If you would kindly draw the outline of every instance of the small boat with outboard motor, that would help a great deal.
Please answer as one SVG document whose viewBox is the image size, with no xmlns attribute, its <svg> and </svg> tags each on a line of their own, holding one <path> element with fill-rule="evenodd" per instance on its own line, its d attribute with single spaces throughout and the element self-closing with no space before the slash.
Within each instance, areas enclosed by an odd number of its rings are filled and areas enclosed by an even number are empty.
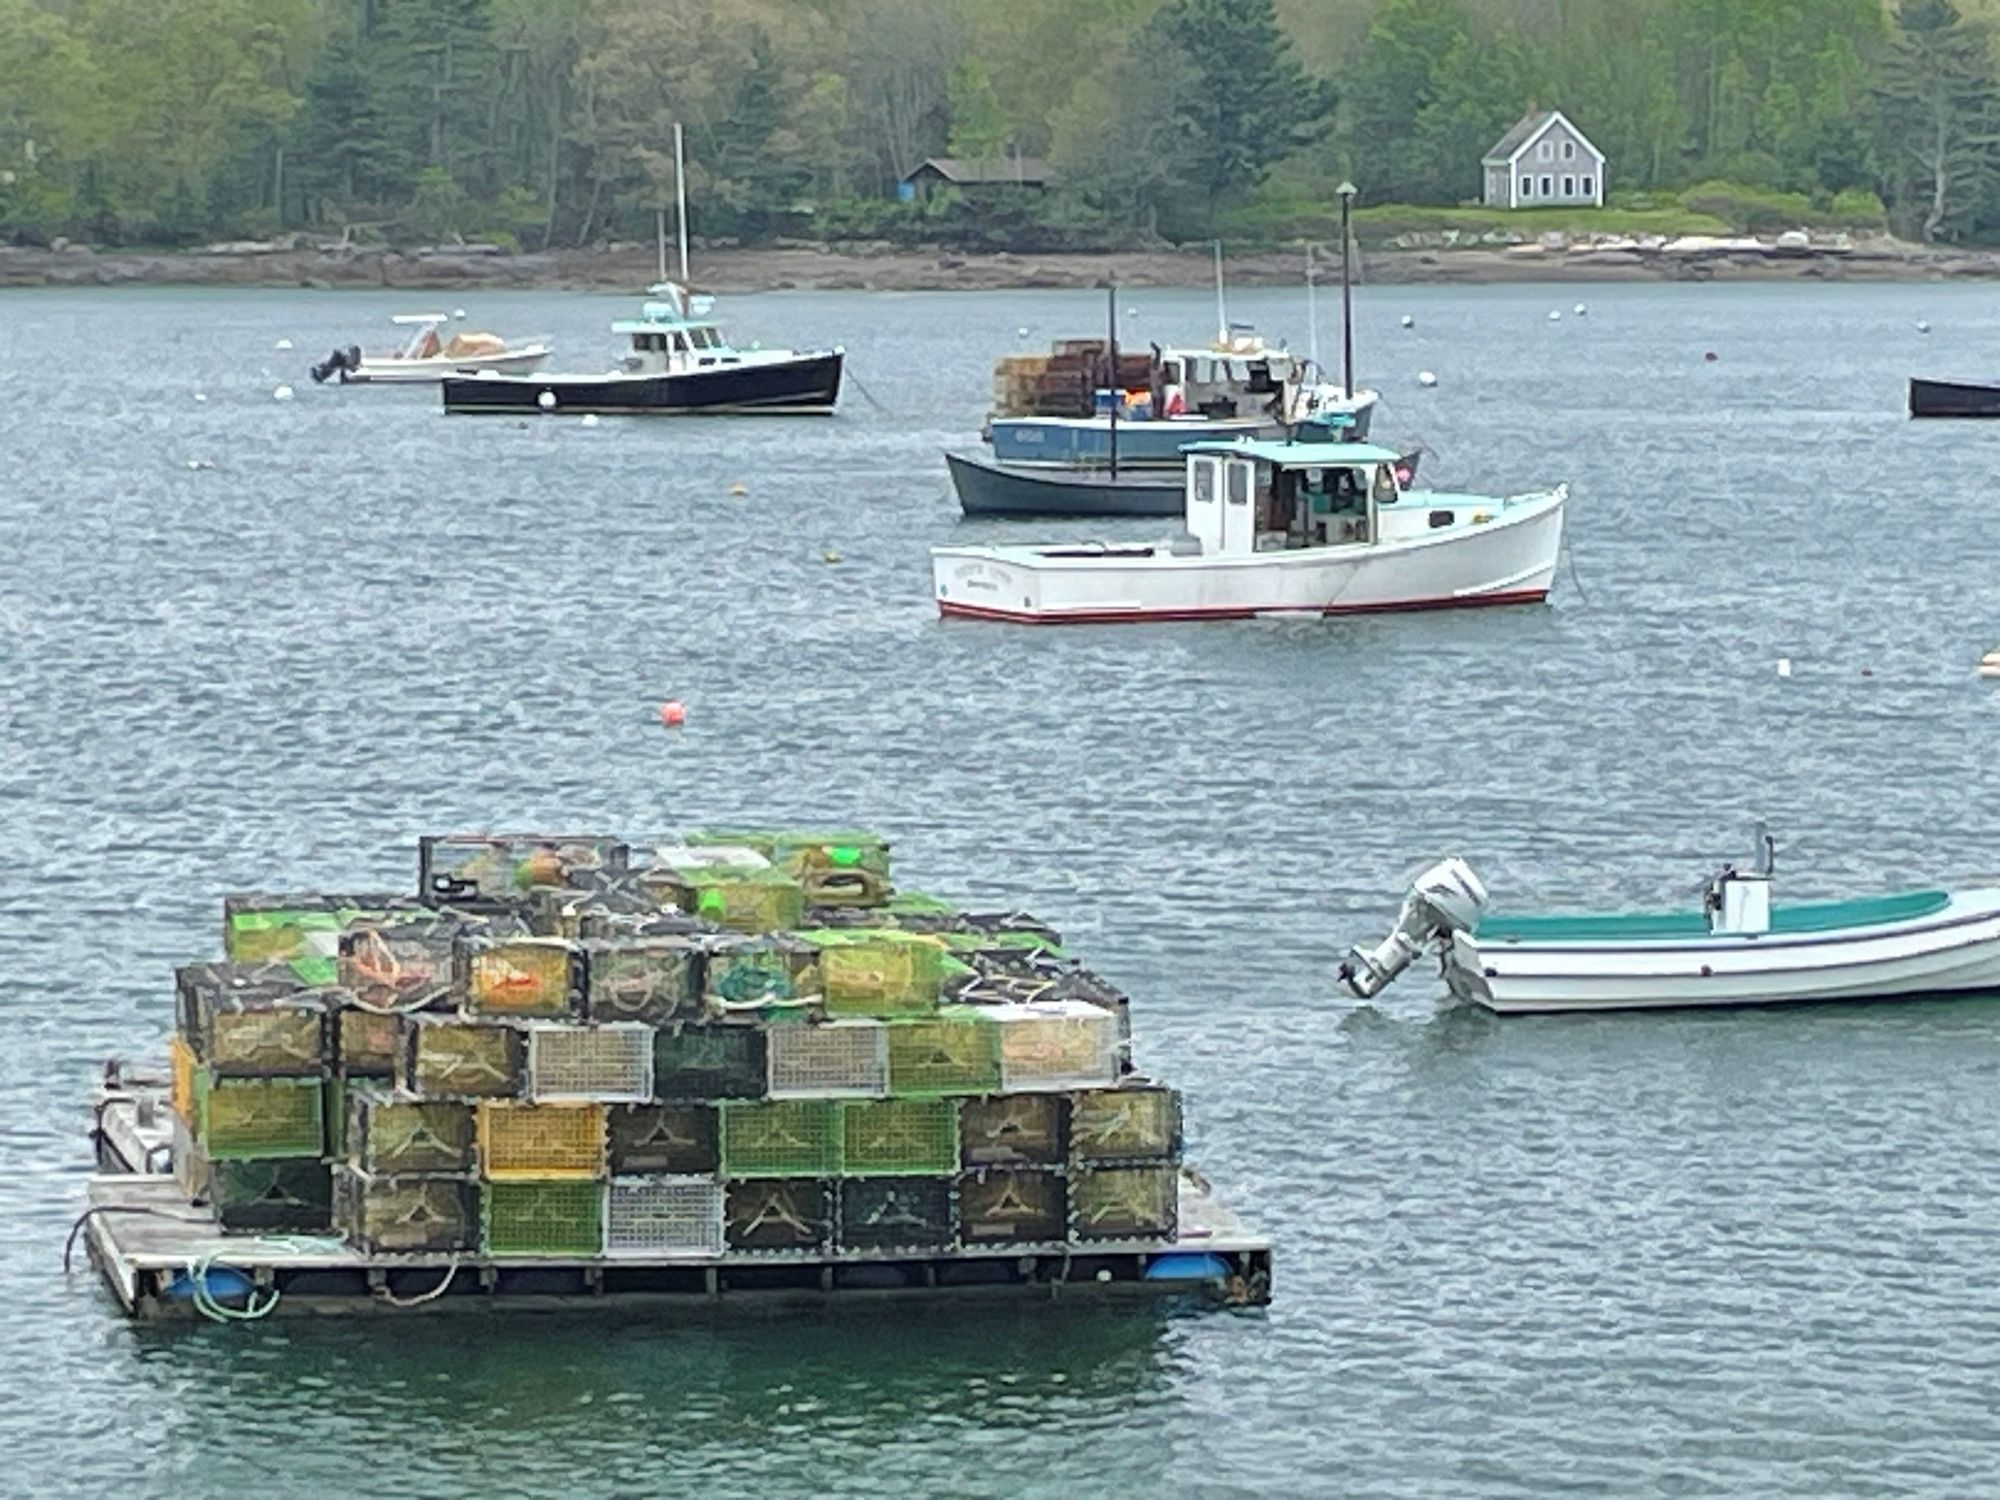
<svg viewBox="0 0 2000 1500">
<path fill-rule="evenodd" d="M 1914 418 L 2000 418 L 2000 380 L 1976 380 L 1912 377 L 1909 382 L 1909 415 Z"/>
<path fill-rule="evenodd" d="M 1763 835 L 1763 865 L 1748 872 L 1727 864 L 1705 884 L 1700 910 L 1506 916 L 1489 914 L 1487 890 L 1465 860 L 1448 858 L 1417 876 L 1390 935 L 1372 948 L 1353 947 L 1339 972 L 1344 985 L 1359 998 L 1372 998 L 1428 951 L 1436 955 L 1451 993 L 1501 1014 L 1728 1006 L 1920 998 L 2000 992 L 2000 888 L 1936 889 L 1787 905 L 1772 903 L 1774 845 Z"/>
<path fill-rule="evenodd" d="M 397 314 L 389 321 L 406 332 L 402 348 L 390 354 L 366 355 L 357 344 L 335 349 L 309 372 L 315 384 L 334 379 L 343 384 L 433 383 L 452 374 L 529 374 L 538 368 L 552 353 L 550 343 L 537 339 L 513 346 L 499 336 L 483 332 L 463 331 L 440 335 L 453 318 L 443 313 Z"/>
<path fill-rule="evenodd" d="M 1196 444 L 1187 451 L 1183 497 L 1184 532 L 1156 543 L 1067 542 L 1036 545 L 963 545 L 932 548 L 935 599 L 941 614 L 1034 624 L 1225 619 L 1280 613 L 1333 614 L 1541 602 L 1550 590 L 1559 558 L 1567 486 L 1506 497 L 1416 490 L 1408 454 L 1347 439 L 1345 428 L 1306 423 L 1287 441 L 1245 440 Z"/>
</svg>

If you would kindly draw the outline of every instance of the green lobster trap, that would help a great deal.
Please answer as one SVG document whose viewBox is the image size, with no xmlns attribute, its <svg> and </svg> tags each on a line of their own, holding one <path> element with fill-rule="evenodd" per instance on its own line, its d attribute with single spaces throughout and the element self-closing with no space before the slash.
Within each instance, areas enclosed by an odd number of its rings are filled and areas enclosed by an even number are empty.
<svg viewBox="0 0 2000 1500">
<path fill-rule="evenodd" d="M 182 1185 L 191 1203 L 209 1205 L 221 1226 L 228 1231 L 320 1233 L 331 1227 L 331 1175 L 327 1163 L 313 1158 L 253 1158 L 211 1161 L 196 1148 L 192 1155 L 188 1177 Z"/>
<path fill-rule="evenodd" d="M 1174 1239 L 1177 1230 L 1178 1169 L 1171 1165 L 1130 1165 L 1081 1168 L 1068 1178 L 1072 1229 L 1079 1240 Z"/>
<path fill-rule="evenodd" d="M 704 973 L 705 1009 L 716 1013 L 776 1020 L 818 1019 L 824 1012 L 818 947 L 791 934 L 776 934 L 724 936 L 707 940 Z"/>
<path fill-rule="evenodd" d="M 721 1161 L 723 1176 L 733 1178 L 832 1176 L 840 1170 L 841 1134 L 838 1106 L 831 1100 L 730 1100 L 721 1105 Z"/>
<path fill-rule="evenodd" d="M 481 1188 L 481 1247 L 488 1255 L 505 1256 L 596 1257 L 603 1252 L 606 1188 L 603 1182 L 561 1179 L 488 1182 Z"/>
<path fill-rule="evenodd" d="M 891 929 L 813 929 L 799 935 L 819 948 L 819 972 L 828 1014 L 839 1016 L 888 1017 L 932 1014 L 938 1009 L 946 952 L 934 939 Z"/>
<path fill-rule="evenodd" d="M 227 959 L 238 964 L 290 963 L 307 958 L 332 959 L 337 955 L 339 933 L 359 921 L 424 911 L 422 904 L 406 896 L 392 894 L 332 895 L 313 893 L 238 893 L 224 897 L 223 950 Z"/>
<path fill-rule="evenodd" d="M 799 881 L 772 868 L 759 869 L 736 866 L 688 866 L 656 873 L 656 884 L 682 910 L 741 934 L 770 933 L 799 927 L 803 914 L 805 895 Z"/>
<path fill-rule="evenodd" d="M 955 1238 L 956 1214 L 952 1182 L 949 1178 L 887 1177 L 850 1177 L 839 1181 L 837 1246 L 842 1250 L 871 1252 L 940 1250 L 951 1247 Z"/>
<path fill-rule="evenodd" d="M 216 1077 L 208 1068 L 197 1068 L 193 1078 L 193 1099 L 196 1142 L 211 1160 L 270 1158 L 323 1157 L 326 1149 L 324 1094 L 320 1077 Z"/>
<path fill-rule="evenodd" d="M 481 1205 L 477 1182 L 468 1177 L 420 1176 L 377 1176 L 338 1164 L 332 1169 L 333 1227 L 356 1249 L 372 1254 L 464 1252 L 478 1247 Z"/>
<path fill-rule="evenodd" d="M 475 1115 L 471 1103 L 403 1097 L 379 1085 L 356 1084 L 349 1091 L 346 1104 L 345 1157 L 349 1165 L 372 1174 L 470 1173 L 475 1165 Z"/>
<path fill-rule="evenodd" d="M 998 1091 L 1001 1082 L 998 1040 L 995 1027 L 978 1007 L 947 1006 L 931 1018 L 892 1020 L 888 1028 L 888 1087 L 891 1095 L 925 1097 L 992 1093 Z"/>
<path fill-rule="evenodd" d="M 767 1086 L 767 1043 L 764 1029 L 748 1025 L 709 1025 L 657 1030 L 654 1041 L 654 1093 L 662 1102 L 761 1098 Z"/>
<path fill-rule="evenodd" d="M 880 1100 L 844 1101 L 840 1104 L 841 1149 L 840 1170 L 854 1176 L 905 1176 L 950 1175 L 959 1167 L 958 1106 L 953 1099 L 896 1098 Z"/>
<path fill-rule="evenodd" d="M 721 1162 L 719 1114 L 716 1105 L 703 1103 L 652 1103 L 613 1105 L 608 1112 L 608 1161 L 613 1177 L 708 1175 L 719 1172 Z"/>
</svg>

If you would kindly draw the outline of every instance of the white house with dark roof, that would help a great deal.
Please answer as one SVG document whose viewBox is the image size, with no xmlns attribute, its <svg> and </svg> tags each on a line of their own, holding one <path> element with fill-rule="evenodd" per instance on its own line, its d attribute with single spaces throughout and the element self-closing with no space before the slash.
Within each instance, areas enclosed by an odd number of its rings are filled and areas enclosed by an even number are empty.
<svg viewBox="0 0 2000 1500">
<path fill-rule="evenodd" d="M 1562 112 L 1531 109 L 1482 157 L 1484 205 L 1508 209 L 1547 206 L 1603 205 L 1605 194 L 1605 157 Z"/>
</svg>

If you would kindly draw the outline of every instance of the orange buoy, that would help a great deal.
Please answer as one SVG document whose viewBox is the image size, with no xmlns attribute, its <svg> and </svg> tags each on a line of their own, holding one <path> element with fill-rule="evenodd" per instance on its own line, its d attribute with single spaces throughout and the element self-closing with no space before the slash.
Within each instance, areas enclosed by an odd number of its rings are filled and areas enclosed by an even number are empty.
<svg viewBox="0 0 2000 1500">
<path fill-rule="evenodd" d="M 685 720 L 685 707 L 679 700 L 667 700 L 660 705 L 659 717 L 663 726 L 671 728 L 681 727 Z"/>
</svg>

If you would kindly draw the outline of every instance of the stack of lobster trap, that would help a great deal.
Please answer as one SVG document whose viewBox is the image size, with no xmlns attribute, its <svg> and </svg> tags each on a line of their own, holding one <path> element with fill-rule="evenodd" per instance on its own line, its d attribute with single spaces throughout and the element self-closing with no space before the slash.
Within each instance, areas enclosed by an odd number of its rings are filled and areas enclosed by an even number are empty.
<svg viewBox="0 0 2000 1500">
<path fill-rule="evenodd" d="M 340 1235 L 363 1253 L 665 1261 L 776 1253 L 828 1258 L 1170 1241 L 1176 1236 L 1182 1123 L 1178 1094 L 1132 1073 L 1126 996 L 1064 954 L 1052 929 L 1019 913 L 975 914 L 891 886 L 887 843 L 869 834 L 724 830 L 651 840 L 535 835 L 440 836 L 420 840 L 418 895 L 236 895 L 225 902 L 225 961 L 181 968 L 172 1059 L 175 1173 L 191 1201 L 210 1205 L 225 1230 Z"/>
</svg>

